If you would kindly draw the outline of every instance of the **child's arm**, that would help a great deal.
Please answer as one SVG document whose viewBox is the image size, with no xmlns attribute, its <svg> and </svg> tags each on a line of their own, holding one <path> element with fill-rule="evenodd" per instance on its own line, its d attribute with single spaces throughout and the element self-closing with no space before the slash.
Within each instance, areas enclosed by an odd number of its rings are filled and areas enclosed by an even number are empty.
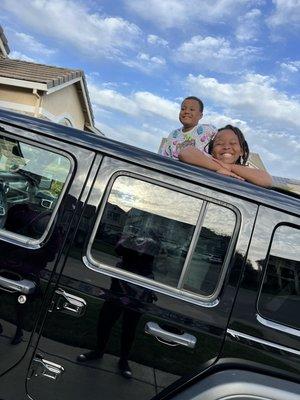
<svg viewBox="0 0 300 400">
<path fill-rule="evenodd" d="M 272 178 L 268 172 L 261 170 L 241 165 L 233 164 L 229 166 L 231 166 L 231 171 L 236 174 L 243 178 L 247 181 L 254 184 L 264 187 L 271 187 L 272 185 Z"/>
<path fill-rule="evenodd" d="M 272 187 L 272 179 L 270 175 L 265 171 L 244 166 L 235 164 L 225 164 L 220 161 L 213 158 L 207 155 L 203 152 L 193 147 L 189 147 L 182 149 L 179 155 L 179 159 L 184 162 L 205 168 L 209 169 L 216 172 L 243 180 L 247 181 L 254 184 L 265 187 Z"/>
<path fill-rule="evenodd" d="M 199 150 L 194 147 L 191 146 L 184 148 L 180 151 L 179 156 L 179 160 L 187 163 L 205 168 L 219 173 L 237 178 L 237 179 L 244 180 L 244 178 L 240 176 L 231 170 L 231 166 L 223 163 L 209 156 L 202 151 Z"/>
</svg>

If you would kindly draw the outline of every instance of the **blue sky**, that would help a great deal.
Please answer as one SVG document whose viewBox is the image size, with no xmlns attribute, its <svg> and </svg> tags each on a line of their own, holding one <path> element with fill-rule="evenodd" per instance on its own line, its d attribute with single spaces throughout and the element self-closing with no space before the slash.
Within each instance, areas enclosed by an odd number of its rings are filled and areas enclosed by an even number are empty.
<svg viewBox="0 0 300 400">
<path fill-rule="evenodd" d="M 299 46 L 300 24 L 300 0 L 78 0 L 0 0 L 0 22 L 8 39 L 12 58 L 19 58 L 52 65 L 83 69 L 86 74 L 97 126 L 109 137 L 156 152 L 162 137 L 178 126 L 178 111 L 181 100 L 188 95 L 196 95 L 204 101 L 205 107 L 203 122 L 215 124 L 218 128 L 228 123 L 239 126 L 246 135 L 251 150 L 260 154 L 269 172 L 274 175 L 300 179 L 300 51 Z"/>
</svg>

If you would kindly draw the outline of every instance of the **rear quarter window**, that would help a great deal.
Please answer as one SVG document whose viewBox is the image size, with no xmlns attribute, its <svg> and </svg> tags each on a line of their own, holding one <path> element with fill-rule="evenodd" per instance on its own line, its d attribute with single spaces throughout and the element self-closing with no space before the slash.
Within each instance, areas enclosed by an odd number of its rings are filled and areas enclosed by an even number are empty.
<svg viewBox="0 0 300 400">
<path fill-rule="evenodd" d="M 300 230 L 296 227 L 284 225 L 276 227 L 270 249 L 262 285 L 258 301 L 258 312 L 263 317 L 278 323 L 300 330 L 300 315 L 299 311 L 300 299 Z"/>
</svg>

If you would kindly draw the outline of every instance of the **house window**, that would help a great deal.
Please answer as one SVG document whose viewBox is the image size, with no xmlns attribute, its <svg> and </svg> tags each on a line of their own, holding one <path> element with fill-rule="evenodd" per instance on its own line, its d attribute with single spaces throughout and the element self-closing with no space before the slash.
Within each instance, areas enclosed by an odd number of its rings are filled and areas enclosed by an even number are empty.
<svg viewBox="0 0 300 400">
<path fill-rule="evenodd" d="M 294 227 L 282 225 L 276 229 L 271 246 L 258 304 L 258 310 L 261 316 L 279 323 L 300 329 L 300 316 L 299 312 L 300 292 L 300 230 Z"/>
<path fill-rule="evenodd" d="M 125 271 L 143 278 L 178 290 L 204 296 L 211 296 L 215 291 L 221 275 L 224 262 L 236 223 L 236 218 L 233 211 L 219 205 L 209 204 L 198 198 L 128 176 L 121 176 L 116 179 L 113 185 L 96 232 L 91 249 L 91 257 L 94 263 L 100 262 L 102 267 L 106 265 L 115 268 L 120 272 Z"/>
<path fill-rule="evenodd" d="M 70 162 L 66 157 L 48 150 L 20 141 L 0 136 L 0 227 L 2 231 L 13 232 L 14 234 L 23 235 L 32 239 L 40 239 L 45 231 L 54 209 L 62 192 L 70 170 Z"/>
</svg>

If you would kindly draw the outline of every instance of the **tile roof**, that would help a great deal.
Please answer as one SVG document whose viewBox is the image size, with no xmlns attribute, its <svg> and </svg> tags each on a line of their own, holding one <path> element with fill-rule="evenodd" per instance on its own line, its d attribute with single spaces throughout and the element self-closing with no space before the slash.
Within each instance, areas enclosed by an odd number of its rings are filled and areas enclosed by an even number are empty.
<svg viewBox="0 0 300 400">
<path fill-rule="evenodd" d="M 84 88 L 83 92 L 82 87 L 78 81 L 75 85 L 79 94 L 82 106 L 88 120 L 88 114 L 90 115 L 92 120 L 91 122 L 94 126 L 94 118 L 84 73 L 82 70 L 76 70 L 30 62 L 26 61 L 0 57 L 0 77 L 23 81 L 39 83 L 45 85 L 46 89 L 47 90 L 58 87 L 63 84 L 66 84 L 74 79 L 81 78 Z M 86 109 L 88 105 L 89 110 Z"/>
<path fill-rule="evenodd" d="M 21 80 L 41 83 L 46 85 L 48 89 L 58 86 L 71 80 L 75 78 L 79 78 L 83 76 L 83 71 L 79 70 L 73 70 L 59 67 L 51 66 L 20 60 L 16 60 L 8 58 L 0 58 L 0 76 L 2 77 Z"/>
</svg>

